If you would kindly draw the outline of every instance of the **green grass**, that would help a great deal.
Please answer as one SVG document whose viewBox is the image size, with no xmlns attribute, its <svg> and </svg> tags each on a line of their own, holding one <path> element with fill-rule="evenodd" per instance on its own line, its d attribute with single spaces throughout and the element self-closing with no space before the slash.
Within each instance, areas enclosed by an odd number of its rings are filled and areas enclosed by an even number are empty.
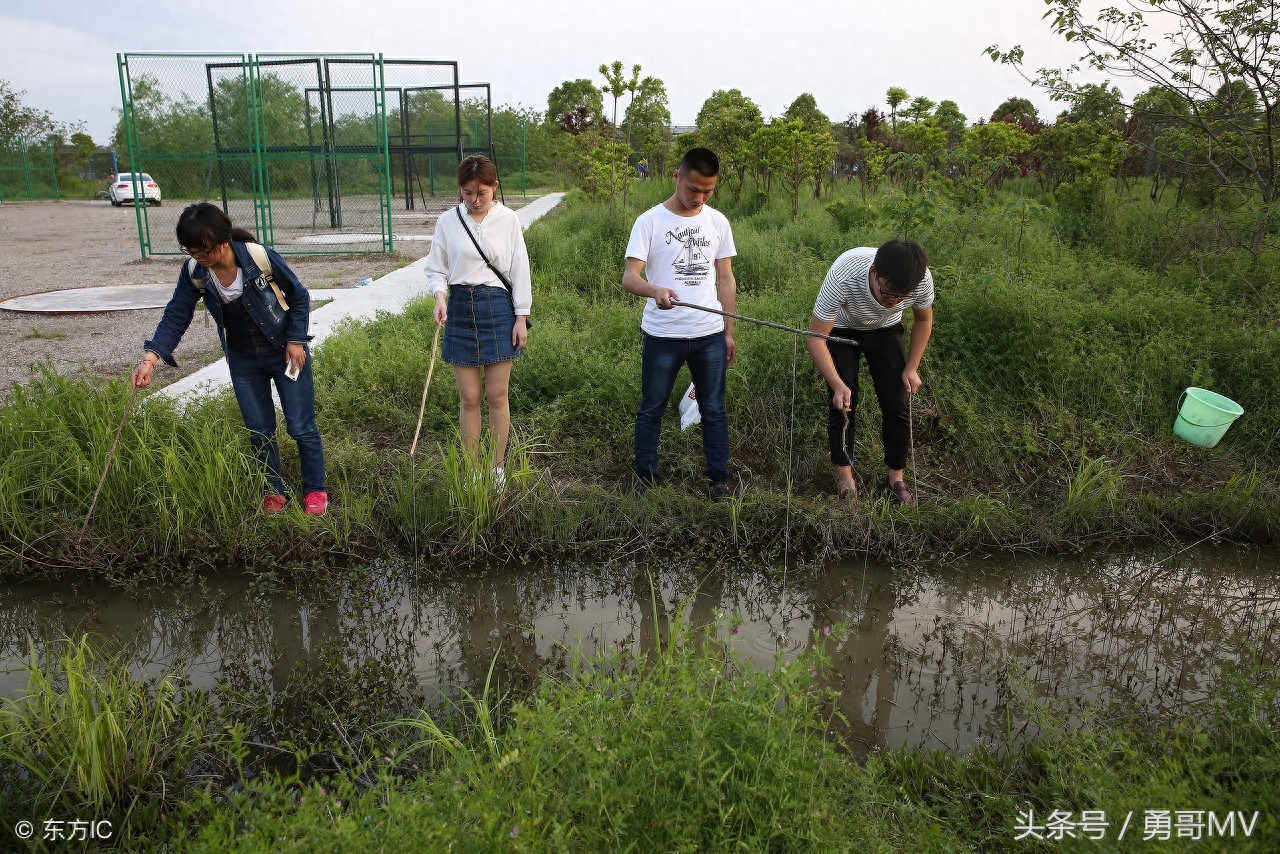
<svg viewBox="0 0 1280 854">
<path fill-rule="evenodd" d="M 145 400 L 131 420 L 84 547 L 74 542 L 126 394 L 123 384 L 64 380 L 47 368 L 0 406 L 0 527 L 7 536 L 6 572 L 81 564 L 134 568 L 151 560 L 175 564 L 377 554 L 418 543 L 423 553 L 449 556 L 606 555 L 623 542 L 655 550 L 771 555 L 791 547 L 814 557 L 857 548 L 907 557 L 1011 546 L 1054 549 L 1134 539 L 1218 536 L 1273 544 L 1280 529 L 1280 395 L 1280 333 L 1258 299 L 1280 302 L 1277 259 L 1151 251 L 1159 222 L 1172 240 L 1188 215 L 1153 206 L 1139 191 L 1115 199 L 1099 243 L 1070 246 L 1059 236 L 1052 198 L 1007 196 L 978 209 L 940 203 L 920 236 L 929 250 L 937 288 L 935 333 L 921 370 L 926 386 L 913 401 L 914 463 L 908 473 L 921 504 L 917 515 L 885 504 L 878 410 L 872 395 L 863 394 L 855 414 L 854 466 L 863 499 L 851 508 L 835 504 L 825 438 L 826 389 L 798 340 L 745 322 L 736 328 L 740 356 L 728 373 L 731 455 L 737 499 L 730 509 L 705 505 L 699 432 L 680 433 L 673 410 L 663 433 L 661 487 L 643 502 L 629 498 L 632 426 L 640 379 L 640 301 L 618 286 L 631 219 L 670 190 L 659 180 L 642 182 L 625 216 L 571 193 L 566 205 L 528 231 L 539 322 L 512 375 L 511 399 L 516 433 L 528 439 L 537 476 L 482 508 L 460 509 L 449 463 L 457 422 L 456 391 L 451 373 L 437 370 L 426 408 L 416 489 L 407 459 L 434 333 L 429 301 L 339 332 L 316 353 L 317 405 L 333 479 L 333 515 L 324 522 L 256 516 L 256 488 L 243 429 L 228 397 L 183 420 L 159 400 Z M 835 200 L 859 214 L 838 224 L 827 200 L 804 199 L 794 220 L 787 200 L 746 190 L 740 203 L 720 199 L 735 228 L 740 312 L 800 327 L 806 324 L 817 288 L 832 260 L 852 245 L 876 245 L 893 233 L 894 196 L 862 198 L 856 186 L 841 185 Z M 1188 385 L 1206 386 L 1238 400 L 1246 411 L 1214 450 L 1195 449 L 1170 434 L 1178 394 Z M 291 443 L 284 437 L 287 471 L 297 471 Z"/>
<path fill-rule="evenodd" d="M 25 341 L 30 340 L 53 340 L 64 339 L 66 336 L 64 332 L 58 331 L 44 331 L 36 327 L 32 327 L 30 332 L 21 336 L 19 340 Z"/>
<path fill-rule="evenodd" d="M 1205 706 L 1186 718 L 1150 719 L 1132 711 L 1037 699 L 1023 685 L 1011 685 L 1007 727 L 1000 744 L 980 744 L 964 755 L 908 748 L 873 755 L 860 764 L 839 748 L 840 722 L 813 678 L 829 665 L 820 650 L 756 671 L 734 652 L 730 621 L 723 621 L 703 636 L 678 625 L 658 650 L 638 660 L 614 650 L 588 657 L 567 649 L 567 670 L 543 676 L 531 694 L 519 699 L 483 694 L 376 729 L 338 763 L 340 771 L 306 779 L 295 773 L 233 774 L 225 785 L 188 796 L 154 841 L 173 850 L 203 852 L 378 851 L 802 851 L 953 852 L 1098 849 L 1093 841 L 1021 842 L 1014 840 L 1019 814 L 1104 810 L 1112 823 L 1105 850 L 1145 851 L 1140 824 L 1147 809 L 1259 812 L 1252 836 L 1199 842 L 1175 839 L 1160 846 L 1175 851 L 1271 851 L 1280 841 L 1280 682 L 1269 671 L 1243 669 L 1227 675 Z M 1115 841 L 1123 815 L 1132 809 L 1139 823 L 1124 842 Z"/>
<path fill-rule="evenodd" d="M 111 819 L 118 829 L 154 824 L 166 804 L 172 805 L 187 789 L 189 768 L 199 755 L 209 752 L 219 741 L 210 732 L 211 715 L 204 694 L 184 691 L 175 677 L 168 676 L 149 682 L 134 679 L 117 660 L 98 658 L 85 635 L 43 655 L 31 648 L 26 689 L 0 706 L 0 769 L 9 772 L 0 774 L 11 786 L 9 804 L 24 807 L 0 809 L 7 823 L 39 814 L 73 816 L 86 809 L 99 819 Z"/>
</svg>

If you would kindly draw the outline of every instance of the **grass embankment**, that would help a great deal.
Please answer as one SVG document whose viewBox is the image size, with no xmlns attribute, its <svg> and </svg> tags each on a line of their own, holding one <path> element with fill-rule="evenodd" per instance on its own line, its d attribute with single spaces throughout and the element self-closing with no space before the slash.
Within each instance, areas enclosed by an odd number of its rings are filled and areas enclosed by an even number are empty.
<svg viewBox="0 0 1280 854">
<path fill-rule="evenodd" d="M 1059 238 L 1049 211 L 1012 195 L 977 210 L 938 206 L 928 232 L 914 233 L 929 251 L 938 291 L 935 328 L 913 414 L 918 512 L 884 502 L 877 409 L 866 385 L 858 409 L 855 466 L 864 498 L 851 507 L 834 503 L 825 448 L 825 388 L 796 337 L 739 322 L 739 358 L 727 381 L 736 499 L 715 507 L 705 502 L 699 432 L 679 433 L 673 413 L 663 438 L 662 487 L 641 501 L 628 497 L 633 411 L 640 391 L 640 302 L 617 285 L 634 211 L 662 200 L 670 184 L 644 183 L 626 217 L 572 195 L 566 209 L 531 228 L 527 236 L 535 277 L 535 326 L 527 353 L 514 369 L 511 395 L 515 421 L 531 466 L 497 502 L 460 496 L 442 473 L 443 446 L 454 441 L 456 396 L 450 371 L 437 369 L 413 488 L 408 453 L 434 331 L 427 303 L 332 337 L 316 356 L 317 396 L 334 497 L 330 519 L 314 523 L 296 512 L 269 519 L 256 516 L 245 441 L 233 404 L 223 399 L 180 421 L 162 401 L 148 400 L 127 426 L 117 461 L 85 541 L 75 539 L 127 392 L 122 382 L 98 389 L 46 375 L 11 396 L 0 412 L 0 515 L 10 570 L 40 566 L 231 560 L 287 562 L 413 546 L 435 556 L 616 553 L 649 549 L 721 554 L 858 549 L 938 557 L 973 548 L 1070 548 L 1137 537 L 1222 537 L 1274 543 L 1280 511 L 1277 377 L 1280 373 L 1280 329 L 1268 312 L 1280 299 L 1275 257 L 1197 256 L 1194 242 L 1172 243 L 1168 212 L 1137 194 L 1114 199 L 1099 243 L 1070 247 Z M 843 233 L 820 203 L 809 198 L 793 222 L 788 202 L 747 193 L 740 204 L 719 198 L 735 228 L 740 312 L 803 327 L 830 261 L 852 245 L 876 245 L 895 232 L 891 206 L 872 201 L 863 224 Z M 1170 433 L 1178 395 L 1188 384 L 1209 387 L 1240 401 L 1246 413 L 1212 452 L 1193 448 Z"/>
<path fill-rule="evenodd" d="M 826 736 L 834 725 L 829 699 L 814 683 L 827 664 L 819 648 L 767 671 L 753 670 L 732 652 L 732 635 L 723 627 L 700 639 L 679 628 L 653 658 L 639 661 L 614 653 L 585 660 L 571 655 L 567 673 L 543 677 L 532 694 L 517 703 L 485 695 L 445 712 L 425 713 L 349 738 L 329 773 L 315 777 L 249 767 L 243 730 L 217 716 L 201 695 L 182 696 L 169 678 L 143 686 L 120 674 L 118 664 L 85 656 L 83 640 L 54 662 L 32 663 L 29 692 L 0 710 L 0 817 L 5 835 L 18 822 L 92 815 L 112 822 L 114 843 L 130 851 L 289 851 L 901 851 L 1144 850 L 1262 852 L 1280 845 L 1280 684 L 1272 673 L 1238 672 L 1225 676 L 1212 701 L 1193 718 L 1152 721 L 1135 712 L 1086 712 L 1016 691 L 1004 744 L 979 747 L 968 756 L 904 749 L 854 761 Z M 1076 838 L 1039 842 L 1015 839 L 1028 821 L 1041 829 L 1052 812 L 1063 811 Z M 1171 841 L 1146 843 L 1147 810 L 1206 811 L 1197 818 L 1170 818 Z M 1177 825 L 1207 827 L 1207 810 L 1234 823 L 1231 837 L 1194 840 L 1177 837 Z M 1086 810 L 1105 812 L 1101 845 L 1076 826 Z M 63 850 L 65 843 L 44 844 L 38 833 L 29 850 Z M 1130 811 L 1135 816 L 1122 841 L 1121 827 Z"/>
</svg>

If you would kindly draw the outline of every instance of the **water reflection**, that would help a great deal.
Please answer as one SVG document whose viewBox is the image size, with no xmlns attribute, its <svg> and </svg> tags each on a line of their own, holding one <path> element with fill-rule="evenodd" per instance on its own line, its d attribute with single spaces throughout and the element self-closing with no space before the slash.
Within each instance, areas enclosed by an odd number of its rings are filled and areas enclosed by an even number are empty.
<svg viewBox="0 0 1280 854">
<path fill-rule="evenodd" d="M 197 587 L 163 589 L 141 597 L 97 585 L 30 582 L 0 592 L 0 695 L 12 695 L 26 683 L 20 671 L 30 641 L 38 651 L 75 632 L 94 632 L 100 648 L 121 653 L 144 675 L 181 665 L 196 685 L 219 689 L 225 701 L 256 707 L 266 736 L 280 737 L 310 726 L 327 728 L 334 718 L 354 727 L 401 714 L 464 689 L 478 695 L 491 677 L 499 690 L 525 690 L 547 669 L 563 668 L 572 652 L 621 647 L 649 655 L 669 638 L 676 618 L 719 629 L 728 643 L 759 666 L 769 667 L 818 642 L 826 643 L 848 739 L 856 753 L 905 744 L 954 749 L 997 733 L 1011 677 L 1023 678 L 1038 693 L 1120 702 L 1157 711 L 1177 710 L 1206 697 L 1224 665 L 1241 660 L 1276 660 L 1280 605 L 1275 552 L 1203 551 L 1171 557 L 999 558 L 929 571 L 855 562 L 783 573 L 750 566 L 708 568 L 649 565 L 541 565 L 433 577 L 392 561 L 303 590 L 269 590 L 238 577 L 204 579 Z M 823 627 L 848 625 L 845 637 L 823 637 Z M 743 621 L 735 633 L 728 628 L 734 613 Z"/>
</svg>

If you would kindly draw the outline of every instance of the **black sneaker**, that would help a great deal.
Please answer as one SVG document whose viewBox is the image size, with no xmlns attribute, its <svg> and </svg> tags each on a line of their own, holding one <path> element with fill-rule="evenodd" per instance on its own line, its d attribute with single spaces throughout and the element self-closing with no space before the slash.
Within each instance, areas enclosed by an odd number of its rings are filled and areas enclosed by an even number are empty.
<svg viewBox="0 0 1280 854">
<path fill-rule="evenodd" d="M 715 502 L 729 500 L 732 496 L 732 491 L 727 483 L 712 483 L 709 488 L 709 499 Z"/>
<path fill-rule="evenodd" d="M 630 489 L 629 494 L 635 497 L 640 497 L 645 495 L 655 484 L 655 479 L 653 475 L 643 475 L 637 474 L 634 479 Z"/>
</svg>

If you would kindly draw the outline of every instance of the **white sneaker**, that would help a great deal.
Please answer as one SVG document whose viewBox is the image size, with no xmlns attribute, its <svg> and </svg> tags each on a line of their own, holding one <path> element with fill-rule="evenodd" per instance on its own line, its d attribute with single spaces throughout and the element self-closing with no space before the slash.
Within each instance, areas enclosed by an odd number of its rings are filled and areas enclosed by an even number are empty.
<svg viewBox="0 0 1280 854">
<path fill-rule="evenodd" d="M 505 488 L 505 472 L 502 466 L 495 466 L 492 471 L 491 483 L 494 490 L 501 491 Z"/>
</svg>

